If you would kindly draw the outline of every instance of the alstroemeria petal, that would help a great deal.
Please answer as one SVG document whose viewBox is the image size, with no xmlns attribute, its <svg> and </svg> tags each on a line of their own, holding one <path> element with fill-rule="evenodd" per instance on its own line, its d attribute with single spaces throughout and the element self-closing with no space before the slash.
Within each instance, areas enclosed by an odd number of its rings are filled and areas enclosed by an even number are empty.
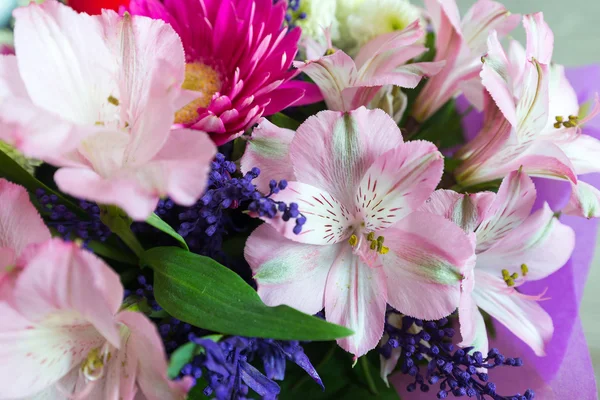
<svg viewBox="0 0 600 400">
<path fill-rule="evenodd" d="M 298 182 L 289 182 L 287 188 L 271 196 L 274 201 L 288 204 L 295 203 L 299 205 L 299 212 L 305 216 L 307 220 L 299 234 L 293 232 L 295 224 L 283 220 L 280 216 L 273 218 L 265 218 L 266 222 L 272 226 L 277 232 L 287 238 L 300 243 L 323 245 L 338 243 L 350 237 L 350 229 L 354 220 L 354 215 L 346 206 L 330 194 L 313 186 Z"/>
<path fill-rule="evenodd" d="M 578 175 L 596 172 L 600 172 L 600 140 L 588 135 L 582 134 L 578 134 L 573 139 L 558 143 L 561 149 L 570 160 L 574 169 L 576 174 Z"/>
<path fill-rule="evenodd" d="M 121 121 L 128 121 L 131 128 L 131 137 L 125 155 L 125 162 L 139 165 L 151 159 L 162 147 L 169 135 L 169 128 L 174 121 L 175 101 L 184 79 L 184 54 L 180 39 L 172 27 L 161 20 L 128 15 L 121 17 L 111 11 L 107 10 L 101 15 L 115 59 L 119 61 L 120 66 L 118 78 Z"/>
<path fill-rule="evenodd" d="M 376 231 L 387 228 L 421 206 L 433 192 L 441 177 L 443 168 L 443 158 L 436 146 L 429 142 L 423 141 L 412 141 L 403 144 L 383 154 L 366 172 L 359 186 L 355 196 L 355 205 L 362 214 L 367 229 Z"/>
<path fill-rule="evenodd" d="M 337 246 L 331 246 L 308 245 L 294 242 L 283 237 L 267 224 L 263 224 L 250 235 L 245 248 L 245 258 L 251 267 L 258 286 L 258 292 L 264 303 L 271 306 L 283 304 L 291 306 L 309 314 L 315 314 L 323 309 L 325 285 L 328 273 L 342 246 L 351 246 L 343 242 Z"/>
<path fill-rule="evenodd" d="M 248 173 L 253 167 L 258 167 L 261 172 L 258 178 L 253 181 L 259 190 L 264 193 L 269 193 L 269 180 L 274 179 L 279 180 L 284 179 L 290 181 L 295 180 L 294 172 L 292 166 L 289 153 L 292 140 L 294 138 L 295 132 L 291 130 L 278 127 L 266 119 L 262 119 L 257 127 L 252 131 L 252 135 L 247 144 L 245 152 L 240 163 L 242 173 Z"/>
<path fill-rule="evenodd" d="M 0 365 L 0 398 L 4 399 L 41 398 L 55 399 L 57 397 L 42 397 L 56 394 L 56 390 L 48 389 L 52 385 L 59 381 L 73 369 L 77 372 L 71 381 L 72 386 L 76 384 L 79 365 L 85 358 L 90 350 L 102 346 L 106 341 L 91 324 L 70 325 L 82 322 L 67 312 L 61 315 L 55 315 L 52 321 L 54 326 L 44 327 L 34 326 L 6 302 L 0 302 L 0 317 L 3 322 L 0 328 L 0 357 L 2 361 Z"/>
<path fill-rule="evenodd" d="M 462 293 L 460 299 L 459 312 L 460 334 L 461 332 L 462 341 L 459 345 L 462 347 L 474 347 L 474 351 L 479 351 L 486 355 L 489 345 L 488 337 L 484 319 L 471 293 Z"/>
<path fill-rule="evenodd" d="M 509 289 L 501 277 L 495 277 L 477 270 L 476 277 L 478 284 L 473 294 L 478 306 L 508 328 L 519 338 L 529 345 L 538 356 L 545 355 L 545 346 L 550 340 L 554 331 L 552 318 L 536 301 L 522 297 L 515 291 L 501 291 L 502 286 Z"/>
<path fill-rule="evenodd" d="M 520 94 L 516 109 L 517 119 L 517 135 L 520 142 L 527 142 L 538 136 L 543 130 L 549 118 L 549 65 L 539 63 L 535 58 L 526 64 L 522 85 L 522 90 Z"/>
<path fill-rule="evenodd" d="M 522 166 L 524 171 L 531 176 L 536 176 L 557 179 L 569 180 L 573 183 L 577 183 L 577 177 L 573 165 L 571 161 L 559 146 L 549 141 L 542 140 L 535 142 L 513 163 L 512 167 L 515 168 Z"/>
<path fill-rule="evenodd" d="M 359 258 L 352 253 L 352 247 L 347 246 L 337 257 L 328 275 L 325 292 L 325 307 L 326 319 L 330 322 L 345 326 L 354 331 L 354 335 L 336 340 L 340 347 L 358 357 L 362 356 L 377 345 L 383 333 L 387 297 L 386 288 L 386 277 L 383 270 L 380 266 L 372 268 L 363 263 Z"/>
<path fill-rule="evenodd" d="M 191 385 L 190 378 L 185 378 L 178 382 L 170 381 L 167 376 L 167 362 L 165 350 L 159 333 L 155 325 L 143 314 L 135 312 L 123 312 L 118 315 L 117 319 L 126 326 L 129 331 L 129 337 L 127 341 L 127 348 L 126 361 L 135 372 L 135 378 L 140 390 L 147 400 L 184 400 Z M 128 377 L 121 368 L 121 380 Z M 128 398 L 127 393 L 119 392 L 123 398 Z M 121 367 L 120 363 L 117 367 Z"/>
<path fill-rule="evenodd" d="M 510 65 L 507 57 L 498 38 L 497 32 L 492 31 L 488 39 L 488 52 L 482 59 L 484 61 L 481 73 L 481 79 L 484 86 L 488 91 L 506 118 L 513 126 L 517 126 L 517 117 L 514 94 L 513 95 L 514 83 L 510 74 Z"/>
<path fill-rule="evenodd" d="M 159 199 L 158 193 L 147 193 L 129 176 L 122 178 L 115 178 L 108 180 L 99 175 L 91 169 L 75 168 L 61 168 L 55 173 L 54 178 L 57 185 L 62 191 L 76 197 L 104 204 L 112 204 L 117 205 L 126 211 L 131 218 L 135 220 L 145 220 L 155 209 Z"/>
<path fill-rule="evenodd" d="M 0 248 L 6 248 L 14 251 L 13 256 L 18 257 L 29 244 L 37 243 L 41 243 L 51 238 L 50 232 L 37 211 L 31 202 L 28 193 L 24 188 L 0 178 Z M 7 266 L 9 264 L 3 264 L 0 260 L 0 268 Z"/>
<path fill-rule="evenodd" d="M 489 215 L 477 230 L 477 252 L 480 253 L 486 250 L 510 233 L 515 228 L 521 224 L 530 214 L 536 195 L 535 187 L 529 176 L 522 172 L 518 171 L 514 171 L 504 179 L 501 185 L 496 198 L 489 210 Z"/>
<path fill-rule="evenodd" d="M 535 280 L 542 279 L 559 269 L 567 262 L 573 250 L 575 243 L 575 236 L 573 230 L 568 226 L 563 224 L 554 216 L 553 212 L 546 203 L 543 208 L 537 211 L 526 219 L 522 224 L 514 229 L 501 240 L 497 242 L 490 248 L 477 256 L 477 268 L 502 277 L 502 270 L 506 269 L 511 273 L 516 272 L 521 275 L 521 264 L 527 265 L 528 272 L 524 278 L 528 280 Z"/>
<path fill-rule="evenodd" d="M 463 229 L 467 233 L 473 232 L 487 215 L 488 211 L 496 196 L 493 192 L 482 192 L 473 194 L 465 195 L 449 190 L 436 190 L 419 210 L 420 211 L 426 212 L 442 216 L 452 221 Z"/>
<path fill-rule="evenodd" d="M 105 34 L 99 19 L 85 14 L 78 14 L 71 8 L 53 0 L 39 5 L 34 4 L 15 10 L 15 45 L 18 50 L 18 58 L 19 70 L 29 94 L 34 103 L 57 115 L 77 124 L 92 125 L 98 120 L 98 112 L 109 96 L 114 95 L 117 88 L 112 77 L 118 66 L 104 41 Z"/>
<path fill-rule="evenodd" d="M 90 324 L 114 346 L 119 348 L 120 338 L 113 316 L 120 306 L 123 298 L 123 288 L 118 275 L 99 258 L 90 252 L 82 250 L 73 243 L 68 243 L 55 239 L 40 246 L 20 274 L 15 285 L 15 296 L 12 303 L 16 309 L 35 326 L 54 326 L 51 315 L 67 315 L 69 320 L 78 320 L 80 324 Z"/>
<path fill-rule="evenodd" d="M 417 318 L 431 320 L 439 319 L 450 314 L 458 307 L 460 292 L 460 281 L 465 270 L 471 266 L 474 249 L 471 241 L 462 229 L 442 216 L 416 211 L 384 231 L 385 239 L 384 244 L 390 248 L 390 253 L 381 256 L 386 276 L 388 289 L 388 302 L 397 310 L 407 315 Z"/>
<path fill-rule="evenodd" d="M 543 13 L 539 12 L 532 14 L 528 14 L 523 17 L 523 25 L 525 29 L 527 38 L 527 44 L 526 55 L 528 60 L 534 58 L 539 62 L 543 64 L 550 64 L 554 46 L 554 36 L 552 31 L 546 22 L 545 23 Z"/>
<path fill-rule="evenodd" d="M 342 51 L 338 50 L 332 55 L 322 57 L 316 60 L 305 63 L 299 62 L 294 62 L 294 65 L 301 71 L 307 74 L 319 87 L 327 105 L 330 110 L 339 111 L 350 111 L 350 105 L 346 104 L 344 96 L 342 94 L 342 90 L 351 86 L 356 78 L 357 72 L 356 66 L 352 58 Z"/>
<path fill-rule="evenodd" d="M 572 193 L 568 203 L 563 210 L 565 214 L 570 215 L 581 216 L 589 219 L 590 218 L 600 217 L 600 190 L 585 182 L 579 181 L 576 185 L 572 185 Z"/>
<path fill-rule="evenodd" d="M 370 110 L 363 107 L 348 113 L 325 111 L 309 118 L 299 127 L 290 147 L 290 154 L 297 181 L 306 182 L 329 193 L 344 204 L 353 204 L 358 186 L 368 168 L 384 153 L 398 146 L 403 140 L 400 130 L 391 117 L 382 110 Z"/>
</svg>

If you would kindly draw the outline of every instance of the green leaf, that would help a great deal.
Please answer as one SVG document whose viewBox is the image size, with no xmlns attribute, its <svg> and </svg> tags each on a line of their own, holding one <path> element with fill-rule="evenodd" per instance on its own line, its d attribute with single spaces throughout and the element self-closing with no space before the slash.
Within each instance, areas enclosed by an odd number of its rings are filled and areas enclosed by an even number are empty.
<svg viewBox="0 0 600 400">
<path fill-rule="evenodd" d="M 268 117 L 271 122 L 279 127 L 289 129 L 295 131 L 300 126 L 299 122 L 289 117 L 282 113 L 278 113 Z"/>
<path fill-rule="evenodd" d="M 458 114 L 454 100 L 450 100 L 439 110 L 431 117 L 424 122 L 420 127 L 417 133 L 410 139 L 415 140 L 426 140 L 435 144 L 440 148 L 450 148 L 465 143 L 461 121 L 461 116 Z"/>
<path fill-rule="evenodd" d="M 168 368 L 168 375 L 171 380 L 178 376 L 182 368 L 188 363 L 189 363 L 196 354 L 197 348 L 199 346 L 192 342 L 188 342 L 188 343 L 181 346 L 175 350 L 172 354 L 170 358 L 170 362 Z"/>
<path fill-rule="evenodd" d="M 146 223 L 163 232 L 167 234 L 177 240 L 181 247 L 189 251 L 189 248 L 184 238 L 176 232 L 173 228 L 154 213 L 146 220 Z"/>
<path fill-rule="evenodd" d="M 90 241 L 87 246 L 96 254 L 102 257 L 132 265 L 137 265 L 137 260 L 132 254 L 117 247 L 117 245 L 113 246 L 108 245 L 106 242 L 94 241 Z"/>
<path fill-rule="evenodd" d="M 151 266 L 154 270 L 154 286 L 156 300 L 167 312 L 176 318 L 202 328 L 226 334 L 287 340 L 330 340 L 351 335 L 352 331 L 344 327 L 328 323 L 323 320 L 303 313 L 287 306 L 268 307 L 261 300 L 256 291 L 235 273 L 210 258 L 201 256 L 175 247 L 158 247 L 147 251 L 142 255 L 141 264 Z"/>
</svg>

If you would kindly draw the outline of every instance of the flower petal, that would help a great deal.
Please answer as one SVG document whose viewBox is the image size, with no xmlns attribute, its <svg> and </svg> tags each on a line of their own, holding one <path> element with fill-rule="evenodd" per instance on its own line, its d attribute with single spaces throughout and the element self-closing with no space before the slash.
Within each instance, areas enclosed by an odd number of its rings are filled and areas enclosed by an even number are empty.
<svg viewBox="0 0 600 400">
<path fill-rule="evenodd" d="M 128 121 L 131 131 L 131 138 L 125 154 L 125 162 L 139 165 L 151 159 L 162 147 L 168 138 L 170 127 L 173 122 L 179 91 L 184 79 L 185 63 L 183 48 L 179 37 L 170 25 L 160 20 L 126 14 L 122 17 L 112 11 L 106 10 L 101 15 L 113 56 L 119 62 L 119 72 L 117 76 L 119 88 L 119 105 L 121 121 Z"/>
<path fill-rule="evenodd" d="M 388 302 L 397 310 L 412 317 L 430 320 L 439 319 L 452 313 L 459 305 L 460 284 L 463 274 L 472 264 L 474 249 L 470 239 L 457 225 L 440 216 L 416 211 L 385 231 L 385 243 L 390 249 L 389 253 L 381 256 L 386 276 L 388 288 Z"/>
<path fill-rule="evenodd" d="M 113 317 L 120 306 L 123 298 L 123 288 L 118 275 L 99 258 L 87 251 L 79 249 L 74 243 L 66 243 L 54 238 L 41 246 L 20 274 L 15 285 L 15 295 L 12 303 L 17 311 L 29 320 L 35 326 L 52 326 L 52 320 L 48 317 L 53 314 L 67 314 L 83 323 L 92 324 L 114 347 L 119 347 L 120 339 Z"/>
<path fill-rule="evenodd" d="M 259 190 L 264 193 L 269 193 L 269 181 L 272 179 L 293 181 L 295 178 L 290 158 L 290 146 L 296 132 L 291 130 L 278 127 L 266 119 L 262 119 L 257 127 L 253 130 L 240 164 L 242 173 L 248 173 L 253 167 L 258 167 L 261 172 L 258 178 L 253 181 Z"/>
<path fill-rule="evenodd" d="M 381 267 L 372 268 L 363 263 L 358 257 L 352 254 L 351 247 L 347 245 L 336 259 L 328 275 L 325 291 L 325 311 L 327 321 L 345 326 L 354 331 L 354 335 L 337 340 L 338 345 L 358 358 L 377 346 L 383 332 L 387 297 L 386 288 L 386 277 Z"/>
<path fill-rule="evenodd" d="M 510 175 L 505 178 L 502 183 L 493 204 L 490 207 L 488 216 L 481 224 L 477 230 L 477 254 L 481 253 L 488 249 L 497 242 L 509 234 L 528 217 L 535 201 L 536 195 L 535 187 L 529 176 L 519 171 L 513 171 Z"/>
<path fill-rule="evenodd" d="M 117 69 L 117 65 L 104 40 L 105 36 L 99 17 L 76 13 L 73 9 L 56 1 L 52 1 L 41 4 L 31 4 L 15 11 L 15 46 L 18 50 L 19 71 L 33 103 L 58 116 L 77 124 L 92 125 L 98 120 L 98 112 L 108 97 L 116 92 L 116 86 L 112 78 Z"/>
<path fill-rule="evenodd" d="M 513 93 L 514 83 L 510 74 L 510 64 L 506 54 L 498 38 L 497 32 L 492 31 L 488 39 L 488 53 L 481 59 L 484 61 L 481 73 L 480 73 L 483 86 L 487 89 L 497 105 L 503 113 L 506 118 L 513 126 L 517 126 L 517 118 L 515 101 Z"/>
<path fill-rule="evenodd" d="M 588 135 L 582 134 L 578 134 L 573 139 L 558 143 L 560 148 L 571 162 L 575 172 L 578 175 L 596 172 L 600 172 L 600 140 Z"/>
<path fill-rule="evenodd" d="M 559 222 L 548 205 L 544 203 L 544 207 L 530 216 L 520 225 L 507 234 L 503 239 L 497 242 L 490 248 L 477 256 L 477 268 L 501 276 L 503 269 L 520 273 L 522 264 L 526 264 L 528 269 L 525 279 L 530 280 L 537 280 L 542 279 L 558 270 L 566 263 L 571 255 L 575 245 L 575 234 L 570 227 Z"/>
<path fill-rule="evenodd" d="M 554 329 L 552 319 L 544 309 L 534 300 L 528 299 L 515 292 L 504 293 L 495 288 L 505 284 L 500 277 L 496 278 L 484 272 L 476 271 L 477 286 L 473 294 L 478 306 L 504 325 L 519 338 L 529 345 L 538 356 L 543 356 L 545 352 L 545 346 L 551 339 Z"/>
<path fill-rule="evenodd" d="M 466 195 L 460 194 L 450 190 L 436 190 L 419 210 L 442 216 L 458 225 L 467 233 L 473 232 L 480 224 L 487 214 L 490 207 L 494 200 L 496 195 L 491 192 L 483 192 Z"/>
<path fill-rule="evenodd" d="M 461 347 L 474 347 L 474 350 L 487 354 L 489 347 L 489 342 L 485 322 L 483 317 L 477 306 L 476 302 L 471 293 L 462 293 L 460 298 L 459 313 L 460 332 L 462 337 L 462 342 L 458 345 Z"/>
<path fill-rule="evenodd" d="M 315 314 L 323 309 L 325 286 L 327 275 L 338 254 L 341 250 L 341 246 L 350 246 L 344 243 L 337 246 L 324 246 L 300 244 L 284 238 L 267 224 L 263 224 L 250 235 L 244 251 L 246 260 L 252 268 L 254 278 L 258 286 L 258 293 L 265 304 L 272 306 L 283 304 L 291 306 L 308 314 Z"/>
<path fill-rule="evenodd" d="M 312 185 L 328 192 L 345 205 L 353 204 L 358 186 L 368 168 L 385 152 L 398 146 L 403 140 L 399 128 L 389 115 L 381 110 L 369 110 L 363 107 L 345 114 L 332 111 L 323 111 L 309 118 L 299 127 L 290 147 L 290 154 L 297 181 L 308 182 Z"/>
<path fill-rule="evenodd" d="M 290 221 L 284 221 L 280 216 L 273 218 L 265 218 L 266 222 L 272 226 L 281 235 L 296 242 L 309 244 L 324 245 L 338 243 L 350 237 L 350 229 L 355 217 L 348 208 L 330 194 L 307 184 L 296 182 L 289 182 L 287 188 L 271 196 L 273 200 L 287 204 L 294 203 L 298 204 L 300 213 L 304 215 L 307 219 L 299 235 L 293 232 L 295 224 Z"/>
<path fill-rule="evenodd" d="M 75 197 L 103 204 L 112 204 L 117 205 L 127 212 L 132 219 L 140 221 L 144 221 L 155 209 L 159 199 L 158 193 L 149 193 L 140 188 L 136 181 L 129 176 L 114 178 L 109 180 L 102 177 L 90 169 L 76 168 L 61 168 L 55 173 L 54 178 L 56 183 L 60 190 Z"/>
<path fill-rule="evenodd" d="M 127 363 L 134 363 L 136 374 L 136 383 L 147 400 L 184 400 L 191 386 L 190 378 L 185 378 L 178 382 L 170 381 L 167 376 L 167 362 L 165 350 L 157 328 L 150 320 L 141 313 L 131 312 L 123 312 L 118 315 L 118 320 L 129 329 L 131 335 L 127 344 Z M 124 398 L 128 398 L 125 394 L 121 393 Z M 122 374 L 121 379 L 128 376 Z"/>
<path fill-rule="evenodd" d="M 14 256 L 18 257 L 29 244 L 37 243 L 41 243 L 51 238 L 50 232 L 30 200 L 27 191 L 22 187 L 12 183 L 4 179 L 0 179 L 0 216 L 0 248 L 7 248 L 14 251 Z M 4 264 L 0 261 L 0 268 L 9 265 Z"/>
<path fill-rule="evenodd" d="M 572 189 L 572 193 L 568 203 L 563 210 L 564 213 L 568 215 L 582 216 L 586 218 L 593 218 L 600 217 L 600 190 L 585 182 L 579 181 L 577 185 L 573 185 Z"/>
<path fill-rule="evenodd" d="M 342 51 L 338 50 L 332 55 L 321 57 L 320 59 L 304 63 L 296 62 L 294 64 L 299 70 L 307 74 L 319 87 L 327 105 L 330 110 L 339 111 L 351 111 L 350 104 L 346 104 L 346 100 L 342 93 L 344 88 L 351 87 L 357 76 L 357 68 L 352 58 Z"/>
<path fill-rule="evenodd" d="M 550 64 L 552 57 L 554 42 L 554 36 L 552 31 L 548 25 L 544 20 L 544 16 L 542 12 L 531 14 L 523 16 L 523 25 L 525 29 L 527 38 L 527 44 L 526 55 L 528 60 L 534 58 L 543 64 Z"/>
<path fill-rule="evenodd" d="M 355 205 L 360 212 L 368 230 L 380 230 L 389 227 L 421 206 L 433 192 L 439 181 L 443 171 L 443 157 L 432 143 L 424 141 L 412 141 L 400 145 L 396 148 L 385 153 L 367 170 L 358 188 L 355 198 Z"/>
</svg>

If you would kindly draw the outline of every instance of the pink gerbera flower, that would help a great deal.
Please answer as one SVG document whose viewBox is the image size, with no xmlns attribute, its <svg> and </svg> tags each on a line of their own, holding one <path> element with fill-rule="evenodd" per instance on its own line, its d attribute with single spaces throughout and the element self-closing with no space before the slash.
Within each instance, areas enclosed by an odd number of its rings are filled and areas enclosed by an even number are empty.
<svg viewBox="0 0 600 400">
<path fill-rule="evenodd" d="M 184 126 L 208 132 L 217 146 L 237 137 L 258 121 L 261 116 L 273 114 L 293 104 L 300 105 L 299 100 L 304 97 L 303 104 L 310 102 L 313 93 L 319 96 L 316 87 L 300 81 L 289 81 L 296 73 L 289 69 L 297 51 L 297 45 L 301 32 L 299 28 L 289 30 L 283 25 L 287 4 L 284 0 L 273 4 L 271 0 L 156 0 L 132 0 L 129 7 L 131 13 L 163 20 L 171 24 L 181 38 L 186 55 L 186 79 L 182 88 L 195 92 L 189 103 L 177 112 L 175 122 Z M 311 96 L 305 96 L 305 91 L 311 89 Z"/>
</svg>

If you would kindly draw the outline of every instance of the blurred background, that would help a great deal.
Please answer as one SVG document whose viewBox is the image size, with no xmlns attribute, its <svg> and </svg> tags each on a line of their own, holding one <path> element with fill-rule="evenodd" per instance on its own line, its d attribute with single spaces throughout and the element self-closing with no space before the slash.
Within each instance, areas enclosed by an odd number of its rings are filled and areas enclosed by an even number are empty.
<svg viewBox="0 0 600 400">
<path fill-rule="evenodd" d="M 546 20 L 554 31 L 555 39 L 554 61 L 567 66 L 577 66 L 594 63 L 600 63 L 600 0 L 570 0 L 566 2 L 562 0 L 501 0 L 512 12 L 523 14 L 540 11 L 544 12 Z M 595 258 L 593 263 L 581 306 L 581 317 L 594 364 L 597 380 L 600 381 L 600 293 L 600 241 L 599 239 Z M 25 5 L 31 0 L 0 0 L 0 27 L 9 27 L 11 10 L 18 5 Z M 9 29 L 0 29 L 0 50 L 2 43 L 11 43 L 12 35 Z M 456 0 L 463 13 L 477 0 Z M 513 36 L 524 43 L 524 30 L 520 28 L 514 32 Z M 90 0 L 71 0 L 80 3 L 85 10 L 85 5 L 91 6 L 96 1 Z M 110 0 L 120 4 L 126 0 Z M 422 0 L 414 1 L 422 5 Z"/>
</svg>

